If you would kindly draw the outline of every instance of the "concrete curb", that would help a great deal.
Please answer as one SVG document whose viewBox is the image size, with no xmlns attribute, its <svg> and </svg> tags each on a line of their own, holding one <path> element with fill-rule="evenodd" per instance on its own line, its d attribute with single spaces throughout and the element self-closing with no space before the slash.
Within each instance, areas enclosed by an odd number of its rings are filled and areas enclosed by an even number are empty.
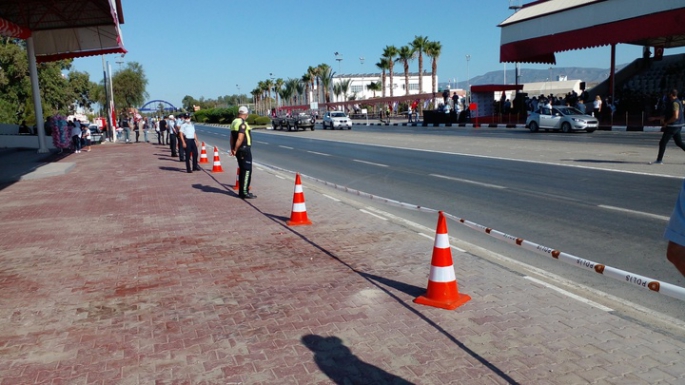
<svg viewBox="0 0 685 385">
<path fill-rule="evenodd" d="M 511 128 L 524 129 L 527 127 L 523 124 L 481 124 L 477 125 L 473 123 L 444 124 L 428 124 L 424 125 L 423 123 L 380 123 L 376 122 L 372 123 L 364 123 L 354 122 L 353 125 L 360 126 L 400 126 L 423 127 L 438 127 L 442 128 L 449 127 L 478 128 Z M 600 126 L 597 130 L 604 131 L 632 131 L 655 132 L 660 132 L 661 127 L 657 126 Z"/>
</svg>

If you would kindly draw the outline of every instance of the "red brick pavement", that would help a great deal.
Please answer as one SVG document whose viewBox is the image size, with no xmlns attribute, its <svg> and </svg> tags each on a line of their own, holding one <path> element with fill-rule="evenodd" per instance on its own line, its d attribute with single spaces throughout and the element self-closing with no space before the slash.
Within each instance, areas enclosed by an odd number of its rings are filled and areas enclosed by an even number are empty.
<svg viewBox="0 0 685 385">
<path fill-rule="evenodd" d="M 184 164 L 172 160 L 163 146 L 111 144 L 96 146 L 92 152 L 72 155 L 60 161 L 76 162 L 76 168 L 66 175 L 15 183 L 0 193 L 0 385 L 17 384 L 468 384 L 685 383 L 684 341 L 570 299 L 469 254 L 454 255 L 460 289 L 474 299 L 454 312 L 412 304 L 426 286 L 433 242 L 406 228 L 365 214 L 348 204 L 328 199 L 303 181 L 311 226 L 288 227 L 294 178 L 256 169 L 253 185 L 257 200 L 241 201 L 233 193 L 234 173 L 184 172 Z M 230 171 L 235 160 L 223 155 L 222 164 Z"/>
</svg>

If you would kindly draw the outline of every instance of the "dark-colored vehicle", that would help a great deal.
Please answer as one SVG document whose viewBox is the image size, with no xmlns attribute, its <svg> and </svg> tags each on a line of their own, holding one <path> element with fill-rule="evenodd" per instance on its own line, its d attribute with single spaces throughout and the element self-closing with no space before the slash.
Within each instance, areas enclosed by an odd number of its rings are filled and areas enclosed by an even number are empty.
<svg viewBox="0 0 685 385">
<path fill-rule="evenodd" d="M 278 129 L 282 130 L 283 128 L 287 126 L 286 120 L 286 116 L 277 116 L 271 118 L 273 130 Z"/>
<path fill-rule="evenodd" d="M 565 133 L 569 133 L 576 130 L 584 130 L 589 133 L 594 132 L 598 127 L 599 122 L 595 117 L 584 114 L 580 111 L 572 107 L 562 106 L 552 106 L 552 108 L 542 107 L 536 112 L 531 112 L 527 118 L 526 125 L 531 132 L 536 132 L 540 129 L 549 130 L 560 130 Z"/>
<path fill-rule="evenodd" d="M 305 113 L 300 113 L 290 117 L 286 119 L 286 126 L 288 130 L 293 130 L 291 129 L 297 130 L 301 129 L 305 130 L 308 128 L 313 131 L 314 130 L 315 120 L 312 116 Z"/>
</svg>

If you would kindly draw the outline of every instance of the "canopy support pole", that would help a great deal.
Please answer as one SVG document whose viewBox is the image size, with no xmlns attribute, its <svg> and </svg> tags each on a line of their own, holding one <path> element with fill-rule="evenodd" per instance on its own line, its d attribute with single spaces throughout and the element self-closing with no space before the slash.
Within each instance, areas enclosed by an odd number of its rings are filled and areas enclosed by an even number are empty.
<svg viewBox="0 0 685 385">
<path fill-rule="evenodd" d="M 611 104 L 615 103 L 615 68 L 616 48 L 616 44 L 611 44 L 611 60 L 609 92 L 611 97 Z M 605 106 L 609 108 L 611 107 L 607 106 Z"/>
<path fill-rule="evenodd" d="M 46 138 L 44 124 L 43 112 L 38 78 L 34 44 L 32 36 L 27 39 L 27 51 L 31 86 L 32 90 L 36 123 L 39 145 L 38 153 L 48 153 L 49 151 L 46 144 Z"/>
</svg>

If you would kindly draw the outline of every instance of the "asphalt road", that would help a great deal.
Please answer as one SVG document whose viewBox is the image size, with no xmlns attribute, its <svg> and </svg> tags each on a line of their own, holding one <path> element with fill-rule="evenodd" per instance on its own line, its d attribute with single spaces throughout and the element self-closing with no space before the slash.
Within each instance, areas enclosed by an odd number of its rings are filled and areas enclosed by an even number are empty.
<svg viewBox="0 0 685 385">
<path fill-rule="evenodd" d="M 428 129 L 420 127 L 356 127 L 352 130 L 287 132 L 267 130 L 254 130 L 254 162 L 272 165 L 379 196 L 440 210 L 507 233 L 587 259 L 685 287 L 685 280 L 664 258 L 665 243 L 662 234 L 680 187 L 684 156 L 669 147 L 667 163 L 680 163 L 656 169 L 646 163 L 655 153 L 659 135 L 608 132 L 588 134 L 531 134 L 523 130 Z M 450 235 L 464 241 L 642 306 L 685 321 L 685 303 L 630 286 L 509 245 L 457 224 L 450 224 Z M 435 228 L 435 215 L 388 206 L 378 202 L 335 193 L 340 198 L 353 200 L 430 228 Z M 228 131 L 224 128 L 197 126 L 201 138 L 221 148 L 228 148 Z"/>
</svg>

